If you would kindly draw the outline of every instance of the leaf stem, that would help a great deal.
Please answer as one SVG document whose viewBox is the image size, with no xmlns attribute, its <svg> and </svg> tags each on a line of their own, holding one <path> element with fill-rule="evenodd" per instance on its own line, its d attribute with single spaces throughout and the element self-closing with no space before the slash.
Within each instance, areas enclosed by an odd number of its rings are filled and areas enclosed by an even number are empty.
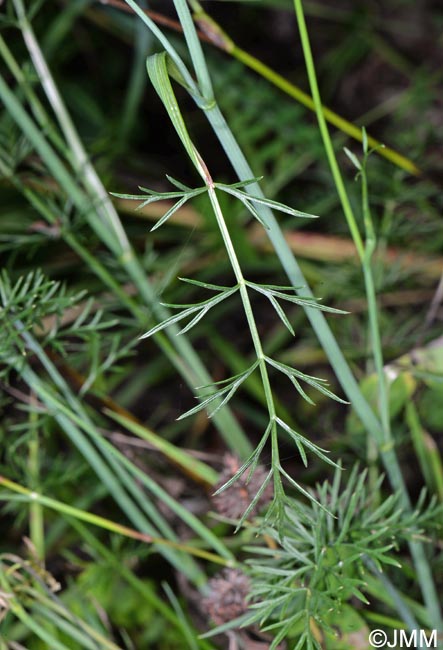
<svg viewBox="0 0 443 650">
<path fill-rule="evenodd" d="M 272 463 L 275 468 L 279 463 L 279 450 L 277 442 L 276 411 L 267 367 L 266 360 L 251 304 L 245 279 L 242 271 L 218 200 L 214 186 L 211 180 L 208 184 L 208 194 L 226 250 L 236 278 L 245 314 L 249 328 L 257 359 L 259 360 L 259 366 L 269 417 L 271 423 L 272 457 Z"/>
<path fill-rule="evenodd" d="M 38 413 L 32 408 L 29 414 L 29 426 L 31 438 L 29 442 L 28 450 L 28 463 L 29 477 L 32 490 L 38 491 L 40 484 L 40 458 L 39 460 L 40 451 L 38 425 Z M 41 504 L 37 501 L 30 501 L 30 518 L 29 522 L 30 536 L 31 541 L 34 546 L 37 558 L 43 563 L 45 555 L 44 528 L 43 510 Z M 31 392 L 31 403 L 36 401 L 35 394 Z"/>
</svg>

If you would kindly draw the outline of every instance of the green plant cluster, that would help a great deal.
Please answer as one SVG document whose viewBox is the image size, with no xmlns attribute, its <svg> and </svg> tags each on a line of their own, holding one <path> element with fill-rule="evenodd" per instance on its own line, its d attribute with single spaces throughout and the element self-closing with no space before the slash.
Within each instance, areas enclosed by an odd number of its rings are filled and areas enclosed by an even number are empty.
<svg viewBox="0 0 443 650">
<path fill-rule="evenodd" d="M 337 80 L 375 51 L 391 69 L 410 74 L 410 92 L 373 109 L 393 120 L 389 143 L 416 158 L 420 139 L 410 123 L 423 110 L 423 78 L 434 89 L 432 71 L 416 73 L 388 42 L 367 1 L 341 10 L 313 2 L 238 4 L 239 20 L 281 15 L 295 22 L 310 95 L 239 47 L 197 0 L 173 0 L 173 18 L 133 0 L 104 3 L 6 0 L 0 18 L 0 217 L 0 410 L 0 495 L 3 534 L 0 541 L 0 650 L 155 649 L 277 648 L 342 650 L 368 646 L 370 628 L 441 630 L 443 469 L 440 425 L 443 367 L 440 330 L 441 272 L 438 183 L 413 162 L 323 106 L 317 76 L 327 66 L 328 49 L 314 57 L 306 18 L 350 29 L 351 37 L 331 52 L 330 73 Z M 89 62 L 85 73 L 75 73 L 77 56 Z M 159 154 L 155 131 L 158 125 L 166 136 Z M 105 47 L 110 61 L 89 56 Z M 309 119 L 302 105 L 315 112 L 318 124 Z M 340 129 L 332 137 L 328 123 Z"/>
</svg>

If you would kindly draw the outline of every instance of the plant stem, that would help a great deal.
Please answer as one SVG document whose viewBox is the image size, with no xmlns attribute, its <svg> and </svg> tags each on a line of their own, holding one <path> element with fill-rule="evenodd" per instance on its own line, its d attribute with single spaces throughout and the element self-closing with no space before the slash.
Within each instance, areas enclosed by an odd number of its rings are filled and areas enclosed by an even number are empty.
<svg viewBox="0 0 443 650">
<path fill-rule="evenodd" d="M 53 109 L 73 156 L 76 172 L 84 182 L 86 188 L 97 198 L 96 210 L 103 222 L 112 228 L 120 246 L 122 256 L 130 254 L 130 244 L 113 205 L 94 168 L 90 162 L 85 150 L 79 138 L 73 123 L 51 74 L 26 14 L 22 0 L 13 0 L 14 5 L 23 37 L 40 80 Z"/>
<path fill-rule="evenodd" d="M 389 405 L 385 383 L 381 341 L 379 333 L 376 298 L 370 261 L 375 242 L 369 216 L 365 207 L 366 229 L 369 236 L 366 249 L 363 244 L 341 175 L 323 113 L 312 53 L 301 0 L 294 0 L 294 3 L 311 91 L 315 103 L 318 122 L 328 160 L 347 221 L 363 267 L 367 295 L 374 360 L 379 375 L 380 389 L 384 394 L 380 402 L 382 425 L 382 440 L 378 435 L 378 442 L 382 458 L 393 488 L 399 492 L 402 505 L 409 510 L 411 506 L 407 490 L 396 453 L 390 430 L 389 415 Z M 424 600 L 435 628 L 439 630 L 443 628 L 438 596 L 428 561 L 422 543 L 410 542 L 410 548 Z M 367 190 L 364 190 L 364 200 L 367 204 Z"/>
<path fill-rule="evenodd" d="M 300 0 L 294 0 L 295 8 L 308 77 L 320 131 L 328 160 L 336 187 L 349 228 L 360 259 L 362 260 L 364 255 L 364 246 L 350 203 L 336 159 L 331 139 L 329 134 L 324 115 L 317 81 L 312 53 L 302 7 Z"/>
<path fill-rule="evenodd" d="M 212 180 L 211 178 L 207 184 L 209 197 L 228 256 L 236 278 L 245 314 L 247 320 L 260 370 L 262 381 L 269 417 L 271 423 L 272 455 L 272 461 L 274 466 L 279 465 L 279 451 L 277 442 L 276 411 L 270 382 L 265 357 L 252 308 L 244 276 L 239 263 L 216 193 Z"/>
<path fill-rule="evenodd" d="M 332 332 L 323 313 L 319 310 L 307 307 L 305 312 L 325 352 L 344 391 L 367 430 L 379 441 L 382 436 L 380 424 L 373 411 L 364 397 Z M 257 209 L 268 228 L 266 232 L 285 271 L 297 294 L 306 297 L 314 297 L 297 261 L 292 252 L 271 210 L 264 206 L 258 206 Z M 206 115 L 240 180 L 247 180 L 255 176 L 217 105 L 206 111 Z M 248 193 L 256 196 L 265 197 L 259 185 L 255 183 L 245 188 Z"/>
<path fill-rule="evenodd" d="M 35 410 L 31 409 L 29 415 L 29 426 L 31 438 L 29 443 L 28 462 L 29 478 L 32 491 L 39 491 L 40 483 L 39 436 L 38 429 L 38 414 Z M 30 531 L 30 538 L 35 550 L 37 558 L 43 563 L 45 555 L 44 528 L 43 510 L 41 504 L 37 501 L 30 501 L 30 521 L 29 525 Z M 31 401 L 35 402 L 35 395 L 31 392 Z"/>
<path fill-rule="evenodd" d="M 365 251 L 362 261 L 367 299 L 371 340 L 374 363 L 378 379 L 379 409 L 384 437 L 384 445 L 392 445 L 392 438 L 390 420 L 389 395 L 389 387 L 384 367 L 383 350 L 379 324 L 377 299 L 372 268 L 372 257 L 376 247 L 376 237 L 373 225 L 369 203 L 366 167 L 367 157 L 366 152 L 361 172 L 362 186 L 362 209 L 366 233 Z"/>
<path fill-rule="evenodd" d="M 305 312 L 331 364 L 342 387 L 355 410 L 366 428 L 380 446 L 384 438 L 380 423 L 363 395 L 325 318 L 321 311 L 307 307 Z M 296 293 L 305 297 L 313 297 L 312 292 L 271 210 L 260 204 L 257 209 L 267 228 L 266 232 L 287 275 Z M 200 96 L 194 98 L 197 104 L 205 110 L 205 114 L 240 180 L 245 181 L 255 176 L 217 104 L 209 101 L 205 104 Z M 386 464 L 394 487 L 402 483 L 401 473 L 398 464 L 392 462 L 392 450 L 386 450 Z M 265 197 L 258 183 L 251 183 L 244 189 L 253 196 Z M 364 250 L 362 241 L 357 229 L 362 254 Z M 185 0 L 175 0 L 185 5 Z M 349 214 L 353 220 L 352 209 Z M 194 52 L 194 58 L 198 53 Z"/>
</svg>

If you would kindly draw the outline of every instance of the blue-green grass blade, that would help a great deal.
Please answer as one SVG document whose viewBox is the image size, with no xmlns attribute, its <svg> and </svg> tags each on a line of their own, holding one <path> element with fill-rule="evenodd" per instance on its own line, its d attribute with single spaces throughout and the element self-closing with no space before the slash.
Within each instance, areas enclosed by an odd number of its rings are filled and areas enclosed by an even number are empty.
<svg viewBox="0 0 443 650">
<path fill-rule="evenodd" d="M 211 80 L 205 61 L 200 41 L 193 27 L 193 20 L 186 0 L 174 0 L 174 4 L 181 23 L 193 65 L 196 74 L 201 95 L 209 103 L 213 97 L 213 92 Z"/>
<path fill-rule="evenodd" d="M 158 40 L 171 58 L 180 74 L 183 78 L 187 86 L 197 92 L 197 88 L 191 75 L 184 64 L 181 58 L 171 44 L 170 40 L 165 36 L 161 30 L 155 23 L 134 0 L 124 0 L 126 2 L 146 25 Z"/>
</svg>

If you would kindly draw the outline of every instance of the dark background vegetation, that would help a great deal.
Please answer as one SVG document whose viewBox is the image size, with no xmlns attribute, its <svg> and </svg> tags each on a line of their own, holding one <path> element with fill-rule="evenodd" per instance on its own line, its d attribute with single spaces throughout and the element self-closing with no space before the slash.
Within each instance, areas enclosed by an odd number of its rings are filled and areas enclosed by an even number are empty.
<svg viewBox="0 0 443 650">
<path fill-rule="evenodd" d="M 442 193 L 443 163 L 442 75 L 443 71 L 443 9 L 438 1 L 306 0 L 305 7 L 324 104 L 415 162 L 421 171 L 414 177 L 376 154 L 369 159 L 370 199 L 380 247 L 374 262 L 385 362 L 410 372 L 413 384 L 401 385 L 393 421 L 394 436 L 412 497 L 427 483 L 411 438 L 406 405 L 412 399 L 429 443 L 442 450 L 442 296 L 437 292 L 443 267 Z M 37 2 L 33 24 L 53 74 L 93 162 L 109 192 L 137 193 L 139 185 L 167 191 L 166 173 L 194 186 L 199 182 L 139 61 L 158 46 L 130 15 L 96 2 Z M 350 311 L 349 316 L 331 316 L 328 320 L 359 381 L 373 373 L 368 341 L 366 300 L 361 269 L 348 250 L 349 234 L 328 169 L 314 115 L 229 56 L 206 45 L 205 49 L 219 102 L 256 175 L 262 175 L 266 195 L 321 217 L 314 222 L 278 216 L 282 226 L 294 239 L 300 263 L 316 295 L 327 305 Z M 111 329 L 132 352 L 98 375 L 92 389 L 83 398 L 90 409 L 101 408 L 100 398 L 109 398 L 179 447 L 192 450 L 220 472 L 226 445 L 204 416 L 176 423 L 176 418 L 195 403 L 192 394 L 152 340 L 135 342 L 142 330 L 115 300 L 106 302 L 106 289 L 68 246 L 57 229 L 48 229 L 25 199 L 6 179 L 1 183 L 0 240 L 2 264 L 14 279 L 38 267 L 73 290 L 87 289 L 118 321 Z M 132 212 L 132 207 L 117 204 L 130 240 L 165 302 L 190 302 L 199 292 L 177 282 L 177 276 L 193 277 L 224 285 L 233 278 L 205 199 L 194 201 L 187 224 L 173 223 L 149 235 L 157 214 Z M 151 612 L 138 610 L 137 598 L 127 585 L 107 584 L 105 574 L 76 534 L 65 532 L 48 541 L 46 567 L 72 595 L 91 590 L 116 641 L 126 648 L 174 648 L 177 640 Z M 307 92 L 308 88 L 299 37 L 291 2 L 273 0 L 258 2 L 205 2 L 205 8 L 237 43 Z M 302 433 L 350 466 L 357 460 L 366 463 L 367 444 L 363 429 L 348 409 L 320 395 L 314 408 L 294 394 L 289 382 L 276 378 L 275 389 L 280 405 Z M 95 489 L 95 476 L 51 421 L 42 417 L 42 492 L 69 503 L 89 491 L 91 510 L 114 520 L 120 516 L 112 500 Z M 235 299 L 210 313 L 190 336 L 214 379 L 221 380 L 243 367 L 253 350 L 239 303 Z M 332 390 L 341 393 L 326 358 L 299 307 L 288 311 L 297 334 L 292 339 L 263 298 L 253 301 L 266 349 L 283 361 L 313 375 L 329 378 Z M 3 384 L 1 437 L 3 473 L 19 483 L 27 484 L 27 388 L 16 372 Z M 286 285 L 283 271 L 240 206 L 226 199 L 224 207 L 245 273 L 251 280 Z M 115 443 L 169 491 L 203 518 L 211 507 L 206 491 L 150 449 L 136 450 L 122 439 Z M 114 551 L 134 566 L 138 577 L 155 585 L 166 579 L 194 614 L 197 627 L 204 630 L 209 623 L 167 563 L 131 542 L 113 541 Z M 235 177 L 201 112 L 178 87 L 177 94 L 191 132 L 216 180 L 234 183 Z M 260 389 L 252 383 L 232 401 L 233 412 L 255 443 L 267 424 Z M 55 359 L 77 392 L 88 371 L 95 343 L 81 345 L 72 338 L 63 357 Z M 127 278 L 81 216 L 72 214 L 71 229 L 129 292 L 135 293 Z M 16 550 L 27 531 L 27 515 L 19 503 L 11 501 L 3 509 L 0 551 Z M 23 185 L 32 184 L 43 196 L 52 194 L 55 186 L 32 150 L 21 159 L 14 172 Z M 343 146 L 360 155 L 362 146 L 331 128 L 338 157 L 358 215 L 361 189 Z M 281 449 L 286 468 L 307 486 L 328 476 L 328 469 L 316 458 L 305 468 L 289 442 Z M 2 35 L 30 78 L 34 75 L 18 30 L 3 22 Z M 21 146 L 16 128 L 2 131 L 3 150 Z M 151 9 L 175 18 L 172 2 L 150 2 Z M 181 34 L 169 34 L 179 51 L 184 51 Z M 181 536 L 188 531 L 165 510 Z M 7 1 L 0 9 L 5 19 L 12 10 Z M 117 433 L 108 422 L 102 425 L 109 435 Z M 13 86 L 11 76 L 2 63 L 2 73 Z M 301 239 L 303 234 L 325 236 L 320 239 Z M 430 355 L 427 345 L 433 342 L 436 353 Z M 29 648 L 44 647 L 31 640 Z M 59 203 L 69 213 L 69 202 Z"/>
</svg>

